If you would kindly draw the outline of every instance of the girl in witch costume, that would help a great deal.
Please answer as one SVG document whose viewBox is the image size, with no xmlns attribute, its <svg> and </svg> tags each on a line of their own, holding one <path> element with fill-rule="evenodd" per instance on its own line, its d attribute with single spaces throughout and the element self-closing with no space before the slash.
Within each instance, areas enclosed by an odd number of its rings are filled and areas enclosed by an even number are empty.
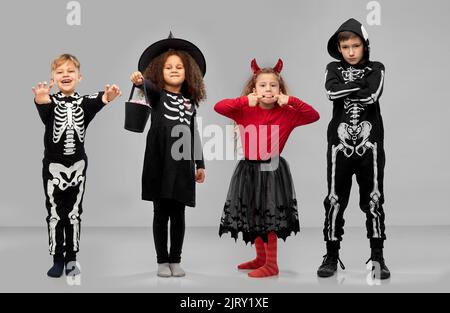
<svg viewBox="0 0 450 313">
<path fill-rule="evenodd" d="M 280 155 L 290 134 L 295 127 L 315 122 L 320 118 L 318 112 L 308 104 L 295 97 L 287 95 L 286 86 L 280 74 L 283 64 L 280 58 L 275 68 L 259 68 L 255 59 L 251 63 L 253 74 L 247 83 L 240 98 L 223 100 L 217 103 L 214 108 L 218 113 L 230 118 L 238 124 L 245 158 L 239 161 L 231 180 L 220 224 L 219 235 L 229 232 L 235 240 L 242 231 L 244 241 L 254 243 L 256 248 L 256 259 L 238 265 L 238 269 L 254 270 L 247 274 L 251 277 L 265 277 L 278 275 L 277 256 L 277 238 L 286 239 L 292 232 L 296 233 L 300 230 L 294 186 L 288 164 Z"/>
<path fill-rule="evenodd" d="M 201 51 L 191 42 L 182 39 L 174 38 L 171 33 L 169 38 L 154 43 L 145 50 L 139 61 L 139 71 L 131 74 L 131 81 L 145 92 L 152 108 L 151 125 L 147 138 L 142 179 L 142 200 L 153 201 L 154 207 L 153 232 L 158 266 L 157 275 L 161 277 L 179 277 L 186 275 L 180 265 L 185 229 L 185 206 L 195 207 L 195 184 L 204 182 L 205 177 L 204 164 L 200 139 L 196 123 L 196 110 L 200 101 L 204 100 L 206 96 L 203 79 L 206 69 L 205 59 Z M 168 223 L 170 219 L 170 251 L 167 251 L 168 231 Z"/>
</svg>

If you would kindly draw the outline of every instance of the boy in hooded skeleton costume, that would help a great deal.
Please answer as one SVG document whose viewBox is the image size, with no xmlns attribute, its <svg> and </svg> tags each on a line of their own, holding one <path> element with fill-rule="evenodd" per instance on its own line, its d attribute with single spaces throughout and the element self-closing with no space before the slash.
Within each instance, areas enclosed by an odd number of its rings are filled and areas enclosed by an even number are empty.
<svg viewBox="0 0 450 313">
<path fill-rule="evenodd" d="M 80 227 L 87 163 L 87 157 L 84 150 L 85 132 L 87 127 L 98 111 L 121 94 L 119 88 L 115 85 L 105 87 L 105 91 L 89 96 L 80 96 L 75 90 L 81 79 L 80 71 L 80 64 L 76 57 L 65 53 L 52 62 L 52 79 L 50 84 L 40 82 L 33 90 L 35 97 L 35 103 L 41 119 L 45 126 L 44 144 L 45 148 L 43 163 L 43 181 L 48 213 L 47 217 L 50 253 L 53 257 L 53 265 L 47 273 L 48 277 L 61 277 L 65 265 L 67 274 L 79 273 L 79 268 L 74 264 L 76 260 L 76 254 L 79 250 Z M 50 96 L 50 90 L 56 82 L 60 91 Z"/>
<path fill-rule="evenodd" d="M 369 61 L 369 55 L 370 49 L 368 35 L 362 24 L 354 19 L 350 19 L 341 25 L 337 32 L 331 37 L 328 43 L 328 53 L 340 61 L 329 63 L 326 70 L 326 79 L 325 86 L 328 98 L 333 102 L 333 117 L 329 124 L 327 134 L 328 139 L 327 166 L 328 193 L 324 200 L 325 214 L 325 220 L 323 233 L 327 248 L 327 253 L 317 273 L 319 277 L 330 277 L 337 271 L 338 260 L 343 269 L 345 268 L 339 258 L 340 241 L 342 240 L 344 221 L 343 215 L 349 199 L 353 174 L 355 174 L 360 190 L 360 208 L 366 215 L 367 236 L 370 240 L 372 262 L 379 265 L 379 278 L 385 279 L 390 277 L 390 273 L 384 262 L 383 253 L 383 243 L 386 238 L 385 234 L 384 213 L 382 206 L 384 202 L 383 187 L 383 179 L 385 160 L 385 155 L 383 146 L 384 136 L 383 124 L 380 110 L 379 99 L 382 93 L 385 69 L 382 63 Z"/>
</svg>

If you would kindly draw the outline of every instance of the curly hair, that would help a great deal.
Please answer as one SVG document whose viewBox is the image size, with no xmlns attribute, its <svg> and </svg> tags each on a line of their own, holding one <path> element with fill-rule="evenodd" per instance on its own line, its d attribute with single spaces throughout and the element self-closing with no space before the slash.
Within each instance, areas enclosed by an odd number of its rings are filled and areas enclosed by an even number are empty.
<svg viewBox="0 0 450 313">
<path fill-rule="evenodd" d="M 170 49 L 152 60 L 143 74 L 144 78 L 152 81 L 155 85 L 161 89 L 163 89 L 165 85 L 163 74 L 164 65 L 169 56 L 176 55 L 181 59 L 185 69 L 185 79 L 181 88 L 181 93 L 196 103 L 198 107 L 199 102 L 206 99 L 206 93 L 202 74 L 199 67 L 193 58 L 185 51 Z"/>
<path fill-rule="evenodd" d="M 288 94 L 288 91 L 287 86 L 280 74 L 277 72 L 275 72 L 273 68 L 262 68 L 262 69 L 252 76 L 246 83 L 242 93 L 242 96 L 246 96 L 253 92 L 254 87 L 255 89 L 257 77 L 261 74 L 273 74 L 276 76 L 280 86 L 280 92 L 284 94 Z"/>
</svg>

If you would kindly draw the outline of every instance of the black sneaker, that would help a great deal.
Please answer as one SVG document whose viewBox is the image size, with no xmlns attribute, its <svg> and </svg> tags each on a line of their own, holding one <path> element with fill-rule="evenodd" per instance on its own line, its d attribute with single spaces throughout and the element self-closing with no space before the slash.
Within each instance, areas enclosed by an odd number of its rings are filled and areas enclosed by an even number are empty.
<svg viewBox="0 0 450 313">
<path fill-rule="evenodd" d="M 62 276 L 64 268 L 64 261 L 54 261 L 54 263 L 52 267 L 48 270 L 47 275 L 48 276 L 54 278 L 58 278 Z"/>
<path fill-rule="evenodd" d="M 334 275 L 334 274 L 337 270 L 337 265 L 339 261 L 340 266 L 344 271 L 345 267 L 340 259 L 338 254 L 332 254 L 328 253 L 322 257 L 324 257 L 324 259 L 322 263 L 317 272 L 318 277 L 329 277 Z"/>
<path fill-rule="evenodd" d="M 391 275 L 389 270 L 385 263 L 382 250 L 378 249 L 372 249 L 371 257 L 369 259 L 366 263 L 367 265 L 371 260 L 372 262 L 372 271 L 376 271 L 378 267 L 379 269 L 379 273 L 375 273 L 375 278 L 378 278 L 382 280 L 390 278 Z M 376 266 L 375 262 L 380 266 Z"/>
</svg>

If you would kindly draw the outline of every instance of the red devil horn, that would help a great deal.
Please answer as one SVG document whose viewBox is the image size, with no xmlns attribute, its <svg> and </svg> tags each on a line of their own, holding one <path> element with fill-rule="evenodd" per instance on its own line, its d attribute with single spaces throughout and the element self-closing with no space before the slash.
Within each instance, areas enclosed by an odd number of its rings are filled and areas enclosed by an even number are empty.
<svg viewBox="0 0 450 313">
<path fill-rule="evenodd" d="M 278 61 L 274 68 L 272 69 L 279 74 L 282 70 L 283 66 L 283 61 L 280 59 L 278 59 Z"/>
<path fill-rule="evenodd" d="M 251 68 L 254 74 L 258 73 L 260 71 L 260 67 L 258 65 L 256 61 L 256 59 L 253 59 L 251 62 Z"/>
</svg>

